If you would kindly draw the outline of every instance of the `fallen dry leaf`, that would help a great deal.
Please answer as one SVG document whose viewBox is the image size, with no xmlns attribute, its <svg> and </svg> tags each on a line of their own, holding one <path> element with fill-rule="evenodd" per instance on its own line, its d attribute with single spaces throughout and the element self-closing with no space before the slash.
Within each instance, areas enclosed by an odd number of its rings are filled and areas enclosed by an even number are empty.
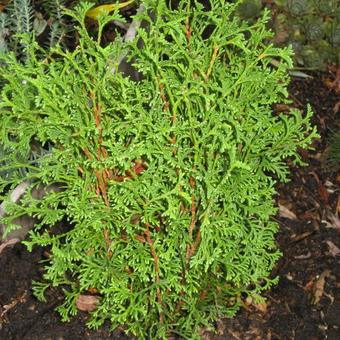
<svg viewBox="0 0 340 340">
<path fill-rule="evenodd" d="M 301 234 L 297 235 L 292 235 L 291 240 L 295 242 L 298 242 L 308 237 L 314 233 L 314 231 L 308 231 Z"/>
<path fill-rule="evenodd" d="M 320 182 L 319 176 L 315 173 L 317 172 L 312 171 L 308 173 L 308 174 L 312 175 L 315 179 L 318 185 Z"/>
<path fill-rule="evenodd" d="M 312 280 L 308 281 L 304 287 L 305 290 L 309 292 L 312 291 L 314 283 L 314 282 L 313 278 Z"/>
<path fill-rule="evenodd" d="M 325 284 L 325 278 L 329 276 L 331 272 L 327 269 L 328 270 L 324 270 L 322 273 L 314 283 L 313 288 L 313 297 L 312 302 L 313 304 L 317 304 L 319 303 L 322 296 L 323 296 Z"/>
<path fill-rule="evenodd" d="M 267 303 L 264 302 L 264 303 L 255 304 L 254 307 L 259 311 L 264 314 L 267 312 Z"/>
<path fill-rule="evenodd" d="M 0 245 L 0 255 L 4 249 L 9 246 L 16 244 L 18 242 L 20 242 L 20 239 L 16 238 L 12 238 L 14 239 L 10 239 L 1 244 Z"/>
<path fill-rule="evenodd" d="M 339 214 L 340 212 L 340 194 L 339 194 L 337 199 L 336 214 Z"/>
<path fill-rule="evenodd" d="M 256 310 L 261 311 L 259 312 L 266 313 L 267 311 L 267 302 L 259 303 L 254 303 L 254 301 L 252 297 L 248 296 L 244 302 L 244 304 L 247 310 L 250 310 L 249 307 L 252 306 L 256 308 Z"/>
<path fill-rule="evenodd" d="M 323 79 L 323 83 L 330 89 L 335 91 L 335 93 L 340 93 L 340 67 L 335 68 L 337 69 L 329 69 L 332 73 L 336 73 L 334 75 L 334 79 L 328 77 L 324 78 Z"/>
<path fill-rule="evenodd" d="M 16 297 L 13 299 L 12 299 L 10 303 L 2 306 L 2 311 L 0 315 L 0 318 L 4 318 L 2 317 L 19 303 L 22 303 L 26 301 L 27 293 L 27 291 L 26 290 L 23 294 L 18 297 Z"/>
<path fill-rule="evenodd" d="M 94 311 L 97 307 L 98 301 L 99 303 L 99 299 L 97 296 L 91 295 L 81 295 L 77 298 L 76 303 L 76 305 L 78 309 L 78 310 L 88 312 Z"/>
<path fill-rule="evenodd" d="M 287 111 L 291 110 L 292 107 L 290 105 L 284 104 L 276 104 L 274 107 L 275 110 L 279 112 Z"/>
<path fill-rule="evenodd" d="M 99 293 L 97 289 L 96 288 L 92 288 L 92 287 L 88 289 L 88 292 L 93 295 L 96 294 L 98 294 Z"/>
<path fill-rule="evenodd" d="M 306 254 L 295 256 L 294 255 L 294 259 L 301 259 L 299 260 L 309 259 L 311 256 L 312 255 L 310 251 L 309 250 L 307 254 Z"/>
<path fill-rule="evenodd" d="M 329 193 L 324 185 L 320 182 L 318 184 L 318 192 L 322 202 L 324 205 L 328 205 L 329 201 Z"/>
<path fill-rule="evenodd" d="M 340 255 L 340 250 L 334 243 L 330 241 L 326 241 L 326 242 L 329 247 L 329 251 L 331 254 L 331 255 L 335 257 L 335 256 Z"/>
<path fill-rule="evenodd" d="M 293 220 L 297 220 L 297 216 L 293 212 L 283 205 L 281 204 L 279 204 L 279 215 L 282 217 L 287 218 Z"/>
<path fill-rule="evenodd" d="M 313 209 L 306 211 L 301 215 L 299 215 L 300 219 L 310 221 L 315 221 L 320 222 L 320 211 L 316 209 L 313 208 Z"/>
<path fill-rule="evenodd" d="M 326 228 L 331 228 L 335 229 L 340 230 L 340 219 L 334 214 L 330 212 L 327 212 L 327 220 L 322 220 L 322 222 L 326 224 Z"/>
</svg>

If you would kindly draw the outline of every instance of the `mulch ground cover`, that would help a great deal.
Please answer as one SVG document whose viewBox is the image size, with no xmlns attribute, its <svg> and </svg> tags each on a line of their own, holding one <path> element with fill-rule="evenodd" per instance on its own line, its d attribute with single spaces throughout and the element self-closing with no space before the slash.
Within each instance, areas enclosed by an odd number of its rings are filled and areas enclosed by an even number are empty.
<svg viewBox="0 0 340 340">
<path fill-rule="evenodd" d="M 313 79 L 293 79 L 290 88 L 290 94 L 293 101 L 292 106 L 304 109 L 309 102 L 315 112 L 314 121 L 322 138 L 314 142 L 315 151 L 301 151 L 303 158 L 309 165 L 305 167 L 291 167 L 291 183 L 278 185 L 277 203 L 280 208 L 278 214 L 273 218 L 280 223 L 280 230 L 277 236 L 277 243 L 283 254 L 272 275 L 280 277 L 278 285 L 265 293 L 267 303 L 256 305 L 247 299 L 235 318 L 222 320 L 216 324 L 216 334 L 202 330 L 202 339 L 340 339 L 340 333 L 340 221 L 338 217 L 340 210 L 340 176 L 334 168 L 330 168 L 325 161 L 328 148 L 327 140 L 332 130 L 340 129 L 336 119 L 339 103 L 339 83 L 335 82 L 335 72 L 330 71 L 326 73 L 313 74 Z M 109 324 L 96 331 L 89 330 L 85 324 L 90 315 L 80 312 L 68 323 L 61 323 L 59 314 L 54 310 L 62 301 L 63 296 L 61 291 L 52 289 L 47 292 L 47 303 L 40 302 L 32 295 L 31 286 L 32 280 L 39 280 L 43 271 L 42 261 L 46 255 L 46 250 L 36 248 L 30 254 L 23 245 L 17 244 L 12 247 L 7 247 L 0 255 L 0 339 L 32 340 L 39 339 L 131 339 L 120 329 L 110 333 Z M 274 110 L 287 110 L 286 106 L 278 105 Z"/>
</svg>

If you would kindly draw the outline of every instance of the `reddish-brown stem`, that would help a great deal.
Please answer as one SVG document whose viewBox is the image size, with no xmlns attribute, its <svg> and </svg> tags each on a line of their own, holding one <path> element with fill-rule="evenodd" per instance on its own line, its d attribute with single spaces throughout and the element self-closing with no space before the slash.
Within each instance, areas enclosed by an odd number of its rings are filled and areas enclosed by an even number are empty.
<svg viewBox="0 0 340 340">
<path fill-rule="evenodd" d="M 191 222 L 189 228 L 189 235 L 191 239 L 193 232 L 193 231 L 195 227 L 196 217 L 196 208 L 195 199 L 195 195 L 193 194 L 191 198 Z"/>
<path fill-rule="evenodd" d="M 195 196 L 196 195 L 192 194 L 191 199 L 191 210 L 190 208 L 191 214 L 191 219 L 190 224 L 188 230 L 190 240 L 191 239 L 192 239 L 194 228 L 195 230 L 196 218 L 196 211 L 197 209 L 195 200 Z M 193 244 L 191 247 L 188 243 L 186 250 L 186 259 L 188 264 L 190 258 L 192 255 L 192 248 Z M 190 176 L 189 181 L 190 185 L 192 189 L 195 189 L 196 183 L 194 177 Z"/>
<path fill-rule="evenodd" d="M 200 244 L 201 238 L 201 233 L 200 228 L 197 232 L 194 243 L 192 244 L 190 252 L 190 257 L 192 257 L 196 252 Z"/>
<path fill-rule="evenodd" d="M 213 67 L 214 64 L 217 56 L 218 55 L 219 47 L 214 47 L 212 56 L 210 62 L 209 67 L 205 75 L 205 82 L 207 82 L 212 71 Z"/>
<path fill-rule="evenodd" d="M 100 196 L 100 190 L 98 184 L 96 187 L 96 192 L 97 196 Z"/>
<path fill-rule="evenodd" d="M 186 18 L 185 26 L 186 30 L 185 35 L 186 33 L 186 38 L 189 50 L 190 48 L 190 44 L 192 29 L 191 29 L 189 21 L 189 17 Z"/>
<path fill-rule="evenodd" d="M 190 239 L 192 239 L 193 231 L 195 227 L 196 219 L 196 211 L 195 196 L 196 195 L 192 194 L 191 199 L 191 221 L 189 227 L 189 231 L 188 229 Z M 186 255 L 187 262 L 188 262 L 190 258 L 191 250 L 189 243 L 187 246 Z"/>
<path fill-rule="evenodd" d="M 111 242 L 109 234 L 109 231 L 106 229 L 104 229 L 103 232 L 103 234 L 105 242 L 107 253 L 107 255 L 110 259 L 112 256 L 112 252 L 110 248 Z"/>
<path fill-rule="evenodd" d="M 107 187 L 107 182 L 106 184 L 103 178 L 102 171 L 98 170 L 95 171 L 95 172 L 98 184 L 101 194 L 102 197 L 106 206 L 109 207 L 110 205 L 108 198 L 106 189 Z"/>
<path fill-rule="evenodd" d="M 86 156 L 89 160 L 93 160 L 93 156 L 92 155 L 88 149 L 89 148 L 83 148 L 83 151 Z"/>
<path fill-rule="evenodd" d="M 107 159 L 107 151 L 106 150 L 102 145 L 101 150 L 101 154 L 102 154 L 104 159 Z"/>
<path fill-rule="evenodd" d="M 164 88 L 164 84 L 163 83 L 159 83 L 160 93 L 161 98 L 164 104 L 163 105 L 163 111 L 165 112 L 169 110 L 170 106 L 170 104 L 165 94 Z"/>
<path fill-rule="evenodd" d="M 107 187 L 108 179 L 107 172 L 105 168 L 102 172 L 101 170 L 103 180 L 106 187 Z"/>
<path fill-rule="evenodd" d="M 113 173 L 111 169 L 106 169 L 104 170 L 106 173 L 106 177 L 107 175 L 108 179 L 112 180 L 113 178 Z"/>
<path fill-rule="evenodd" d="M 145 231 L 143 232 L 145 233 L 147 242 L 149 245 L 152 257 L 153 257 L 155 270 L 155 280 L 158 285 L 159 285 L 160 281 L 159 266 L 159 260 L 154 247 L 149 228 L 148 224 Z M 161 292 L 159 287 L 158 286 L 156 291 L 157 297 L 157 299 L 160 306 L 163 304 L 162 299 Z M 160 323 L 163 323 L 163 315 L 164 314 L 160 313 Z"/>
<path fill-rule="evenodd" d="M 140 235 L 136 235 L 135 238 L 136 240 L 142 243 L 145 243 L 146 241 L 147 240 L 143 237 L 145 236 Z"/>
<path fill-rule="evenodd" d="M 95 93 L 91 89 L 90 93 L 90 97 L 94 103 L 93 108 L 93 112 L 95 124 L 99 134 L 98 139 L 97 159 L 99 162 L 102 158 L 107 159 L 107 154 L 106 149 L 102 145 L 101 107 L 99 103 L 95 103 L 96 99 Z M 96 169 L 95 173 L 97 180 L 96 190 L 96 194 L 101 196 L 106 206 L 106 207 L 110 207 L 110 204 L 107 193 L 108 181 L 108 173 L 106 169 L 102 170 Z M 103 231 L 103 235 L 107 251 L 107 256 L 110 257 L 112 256 L 112 252 L 110 249 L 110 243 L 111 245 L 110 237 L 108 229 L 105 228 Z M 94 158 L 88 149 L 89 148 L 84 148 L 83 151 L 87 158 L 92 161 Z"/>
<path fill-rule="evenodd" d="M 97 179 L 97 183 L 96 188 L 95 190 L 97 195 L 102 197 L 106 206 L 108 207 L 110 206 L 107 195 L 106 189 L 107 183 L 102 177 L 102 173 L 100 170 L 96 170 L 95 173 Z M 108 253 L 108 256 L 111 257 L 112 253 L 110 249 L 109 251 L 110 244 L 110 240 L 107 229 L 104 229 L 103 233 Z M 88 149 L 84 147 L 83 151 L 89 160 L 92 160 L 93 158 Z"/>
<path fill-rule="evenodd" d="M 209 290 L 205 289 L 202 291 L 201 292 L 199 296 L 199 301 L 202 301 L 206 298 L 208 291 Z"/>
<path fill-rule="evenodd" d="M 175 145 L 177 141 L 176 138 L 176 136 L 173 136 L 171 142 L 171 144 Z M 175 147 L 174 147 L 172 152 L 173 156 L 176 156 L 177 152 L 177 148 Z"/>
</svg>

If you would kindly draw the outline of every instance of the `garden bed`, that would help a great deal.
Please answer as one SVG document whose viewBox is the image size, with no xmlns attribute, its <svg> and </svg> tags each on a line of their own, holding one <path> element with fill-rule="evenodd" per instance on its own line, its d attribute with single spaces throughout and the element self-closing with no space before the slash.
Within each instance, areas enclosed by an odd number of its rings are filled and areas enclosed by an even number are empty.
<svg viewBox="0 0 340 340">
<path fill-rule="evenodd" d="M 314 74 L 312 79 L 294 79 L 290 87 L 290 94 L 296 108 L 304 109 L 307 102 L 311 104 L 314 111 L 314 124 L 317 124 L 321 139 L 315 142 L 315 150 L 311 152 L 301 151 L 304 159 L 309 165 L 303 168 L 291 168 L 291 182 L 278 188 L 277 202 L 281 207 L 280 213 L 274 218 L 280 223 L 280 230 L 277 236 L 277 242 L 283 255 L 272 274 L 280 277 L 279 284 L 265 293 L 267 300 L 265 304 L 253 305 L 251 301 L 245 301 L 244 306 L 234 319 L 222 320 L 216 325 L 217 334 L 202 331 L 203 338 L 212 339 L 338 339 L 340 323 L 340 284 L 339 247 L 340 222 L 338 215 L 340 208 L 340 176 L 333 170 L 326 166 L 324 158 L 327 151 L 327 140 L 331 130 L 340 128 L 336 124 L 336 117 L 339 98 L 336 87 L 329 88 L 335 77 L 334 72 Z M 61 291 L 52 289 L 47 292 L 47 303 L 40 302 L 32 296 L 31 281 L 40 279 L 43 271 L 42 260 L 48 256 L 48 250 L 35 248 L 30 254 L 21 243 L 3 250 L 0 254 L 0 339 L 130 339 L 124 334 L 123 328 L 111 333 L 107 324 L 98 331 L 89 330 L 85 325 L 90 315 L 80 311 L 69 323 L 62 323 L 58 314 L 54 309 L 64 297 Z M 277 110 L 286 109 L 279 106 Z"/>
</svg>

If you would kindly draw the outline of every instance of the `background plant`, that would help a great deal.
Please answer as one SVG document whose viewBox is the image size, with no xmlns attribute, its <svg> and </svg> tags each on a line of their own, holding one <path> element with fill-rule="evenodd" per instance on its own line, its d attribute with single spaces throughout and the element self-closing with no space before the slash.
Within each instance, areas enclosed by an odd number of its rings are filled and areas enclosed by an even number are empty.
<svg viewBox="0 0 340 340">
<path fill-rule="evenodd" d="M 34 35 L 36 39 L 42 38 L 43 42 L 43 46 L 47 49 L 58 43 L 65 43 L 65 38 L 74 30 L 71 22 L 67 21 L 62 11 L 66 5 L 66 1 L 62 0 L 44 0 L 33 4 L 31 0 L 10 0 L 4 7 L 0 13 L 0 51 L 4 52 L 9 51 L 13 51 L 24 61 L 26 57 L 24 52 L 25 48 L 21 39 L 21 34 L 25 34 L 32 37 Z"/>
<path fill-rule="evenodd" d="M 42 282 L 35 286 L 36 295 L 42 299 L 45 289 L 51 285 L 64 287 L 65 301 L 58 309 L 64 321 L 77 312 L 76 303 L 81 295 L 96 292 L 97 307 L 89 323 L 89 327 L 99 327 L 107 318 L 114 328 L 123 323 L 127 330 L 140 337 L 165 338 L 172 333 L 191 338 L 197 337 L 200 325 L 208 326 L 219 317 L 235 315 L 243 296 L 251 296 L 259 301 L 261 292 L 277 281 L 268 276 L 279 255 L 273 238 L 278 226 L 269 218 L 277 211 L 273 204 L 275 179 L 285 182 L 288 178 L 287 157 L 297 164 L 302 164 L 296 147 L 307 147 L 316 135 L 309 122 L 312 113 L 309 108 L 304 116 L 298 110 L 272 115 L 271 104 L 287 101 L 287 68 L 292 67 L 291 50 L 276 48 L 266 42 L 273 35 L 264 27 L 269 15 L 250 25 L 234 17 L 236 7 L 219 0 L 211 0 L 211 10 L 206 10 L 197 2 L 181 1 L 177 8 L 169 8 L 164 0 L 144 1 L 147 10 L 137 15 L 150 24 L 148 31 L 141 28 L 135 41 L 126 42 L 118 36 L 115 42 L 103 48 L 100 44 L 102 31 L 108 20 L 123 20 L 116 10 L 111 17 L 100 17 L 97 41 L 90 37 L 85 27 L 85 14 L 92 5 L 86 3 L 66 13 L 78 22 L 79 46 L 73 51 L 66 51 L 58 44 L 46 60 L 38 58 L 42 48 L 34 41 L 26 45 L 29 63 L 21 64 L 13 53 L 3 57 L 1 72 L 6 83 L 1 92 L 0 109 L 2 124 L 0 128 L 1 144 L 5 150 L 19 150 L 23 155 L 30 151 L 32 143 L 51 146 L 51 152 L 39 157 L 34 164 L 12 157 L 6 169 L 30 168 L 31 186 L 56 184 L 63 189 L 36 200 L 27 192 L 20 205 L 8 203 L 8 216 L 1 221 L 8 224 L 16 217 L 26 214 L 40 219 L 26 244 L 30 250 L 34 245 L 49 246 L 51 253 Z M 123 76 L 117 69 L 122 52 L 127 53 L 143 77 L 139 82 Z M 71 227 L 59 234 L 51 233 L 50 226 L 66 218 Z M 15 187 L 17 180 L 4 178 L 1 185 Z M 273 57 L 280 61 L 275 69 L 269 64 Z M 152 21 L 148 15 L 151 10 L 154 16 Z M 142 40 L 144 48 L 137 48 Z"/>
<path fill-rule="evenodd" d="M 323 69 L 330 64 L 339 64 L 340 60 L 340 9 L 338 0 L 314 0 L 310 1 L 302 0 L 293 1 L 289 0 L 276 0 L 281 12 L 275 19 L 275 27 L 277 34 L 282 37 L 277 40 L 281 43 L 289 43 L 293 45 L 297 63 L 306 67 L 316 69 Z"/>
<path fill-rule="evenodd" d="M 262 0 L 245 0 L 238 9 L 238 15 L 247 20 L 252 21 L 259 17 L 263 7 L 270 4 L 272 11 L 272 24 L 275 34 L 275 42 L 280 46 L 292 44 L 295 55 L 295 66 L 320 70 L 324 70 L 327 65 L 334 64 L 339 65 L 340 59 L 340 9 L 338 0 L 276 0 L 272 1 Z"/>
</svg>

